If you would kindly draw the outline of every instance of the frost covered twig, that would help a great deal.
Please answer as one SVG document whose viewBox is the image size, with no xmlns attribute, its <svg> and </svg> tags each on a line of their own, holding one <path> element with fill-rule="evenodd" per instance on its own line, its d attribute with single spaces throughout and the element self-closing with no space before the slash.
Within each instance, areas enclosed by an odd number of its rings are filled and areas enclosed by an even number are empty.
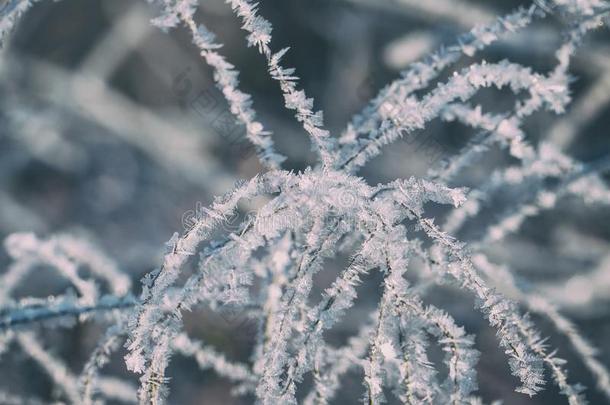
<svg viewBox="0 0 610 405">
<path fill-rule="evenodd" d="M 288 48 L 273 53 L 269 45 L 271 38 L 272 25 L 258 14 L 258 6 L 248 0 L 226 0 L 243 22 L 242 28 L 248 32 L 248 45 L 257 47 L 258 51 L 265 56 L 271 77 L 279 82 L 284 98 L 286 108 L 296 111 L 296 117 L 310 136 L 314 148 L 319 154 L 323 163 L 329 167 L 332 163 L 332 152 L 334 148 L 334 141 L 329 132 L 323 128 L 323 115 L 322 111 L 313 112 L 313 99 L 307 98 L 303 90 L 298 90 L 296 86 L 297 78 L 294 74 L 295 68 L 286 68 L 280 65 L 281 60 Z"/>
<path fill-rule="evenodd" d="M 243 182 L 199 212 L 181 235 L 176 231 L 166 245 L 159 267 L 144 276 L 138 299 L 128 277 L 115 262 L 83 238 L 65 233 L 43 238 L 27 232 L 8 235 L 4 245 L 11 263 L 0 279 L 0 351 L 15 341 L 49 376 L 67 402 L 91 404 L 110 398 L 144 404 L 162 404 L 168 397 L 172 354 L 192 356 L 202 370 L 212 370 L 235 385 L 234 394 L 254 395 L 260 404 L 297 404 L 306 379 L 311 378 L 310 392 L 303 393 L 306 404 L 326 404 L 338 399 L 341 386 L 352 370 L 360 374 L 365 404 L 382 404 L 390 393 L 404 404 L 478 404 L 477 362 L 480 356 L 472 333 L 459 325 L 463 317 L 446 312 L 443 300 L 430 304 L 433 282 L 474 296 L 476 307 L 495 330 L 500 348 L 505 352 L 511 374 L 520 381 L 516 391 L 532 396 L 543 390 L 545 366 L 569 404 L 585 403 L 582 387 L 569 381 L 566 364 L 550 349 L 523 308 L 546 317 L 567 340 L 594 378 L 599 389 L 610 398 L 610 376 L 594 349 L 549 300 L 528 290 L 513 272 L 488 260 L 485 252 L 519 229 L 524 220 L 554 206 L 559 197 L 574 193 L 589 202 L 609 204 L 610 192 L 602 174 L 610 168 L 608 157 L 584 164 L 531 135 L 525 121 L 541 110 L 562 113 L 571 101 L 569 64 L 586 35 L 608 19 L 608 3 L 596 0 L 539 2 L 477 27 L 454 44 L 413 65 L 375 97 L 336 140 L 323 126 L 322 111 L 313 111 L 313 100 L 297 87 L 295 71 L 281 65 L 288 48 L 275 52 L 270 48 L 272 24 L 260 15 L 258 5 L 248 0 L 226 0 L 246 32 L 247 42 L 263 56 L 272 79 L 278 82 L 287 109 L 292 110 L 307 132 L 319 159 L 310 167 L 297 172 L 279 170 L 284 157 L 275 151 L 271 136 L 256 117 L 251 97 L 239 89 L 237 69 L 220 54 L 221 45 L 210 31 L 196 21 L 197 0 L 155 0 L 163 12 L 152 23 L 163 29 L 184 25 L 234 114 L 256 149 L 266 171 Z M 464 149 L 429 170 L 424 178 L 408 177 L 373 185 L 354 174 L 381 152 L 381 148 L 426 127 L 435 119 L 458 122 L 479 132 Z M 560 19 L 562 38 L 555 51 L 557 62 L 545 73 L 507 59 L 491 62 L 474 59 L 445 78 L 444 71 L 513 33 L 549 16 Z M 183 314 L 203 307 L 212 311 L 235 310 L 254 327 L 250 357 L 233 361 L 212 342 L 186 334 L 190 327 Z M 76 320 L 98 321 L 106 329 L 78 376 L 50 350 L 45 350 L 32 329 L 72 324 Z M 457 184 L 462 173 L 495 147 L 517 162 L 506 167 L 501 166 L 471 192 Z M 501 192 L 522 186 L 524 191 L 479 229 L 483 236 L 468 243 L 455 235 Z M 22 297 L 19 289 L 37 267 L 50 267 L 64 282 L 53 297 Z M 122 380 L 100 374 L 123 344 L 126 349 L 125 366 L 141 377 L 138 390 Z M 505 89 L 518 100 L 502 111 L 473 102 L 482 89 Z M 106 84 L 83 77 L 65 79 L 61 83 L 75 83 L 80 90 L 95 90 L 107 102 Z M 0 37 L 31 2 L 11 2 L 1 21 Z M 136 134 L 134 143 L 170 167 L 176 158 L 161 147 L 150 147 Z M 362 304 L 367 306 L 355 327 L 341 330 Z M 343 258 L 347 263 L 333 275 L 326 271 Z M 380 277 L 379 299 L 368 277 Z M 436 344 L 445 355 L 438 359 L 428 351 Z M 140 132 L 131 125 L 107 125 L 113 128 Z M 592 274 L 593 280 L 607 280 L 603 269 Z M 558 286 L 546 286 L 551 296 L 563 292 Z M 444 227 L 436 219 L 448 211 Z M 451 17 L 463 23 L 464 17 L 452 11 Z M 430 2 L 431 9 L 446 3 Z M 197 161 L 196 151 L 186 155 Z M 190 165 L 178 163 L 187 173 Z M 253 209 L 244 215 L 243 205 Z M 313 294 L 322 285 L 320 297 Z"/>
<path fill-rule="evenodd" d="M 103 313 L 109 311 L 126 309 L 131 308 L 136 305 L 136 301 L 130 296 L 124 297 L 104 296 L 94 303 L 82 303 L 74 297 L 69 295 L 64 297 L 54 297 L 44 300 L 38 300 L 26 299 L 13 306 L 5 304 L 0 310 L 0 330 L 12 329 L 32 323 L 53 321 L 53 322 L 77 319 L 91 313 Z"/>
<path fill-rule="evenodd" d="M 205 26 L 196 24 L 193 18 L 197 4 L 197 0 L 164 0 L 165 6 L 165 14 L 161 17 L 155 19 L 152 23 L 163 29 L 173 27 L 179 22 L 185 23 L 190 32 L 194 42 L 200 50 L 203 59 L 214 69 L 214 78 L 219 88 L 229 103 L 231 111 L 246 130 L 246 135 L 256 148 L 261 162 L 267 166 L 275 169 L 279 168 L 285 157 L 275 152 L 270 132 L 265 131 L 261 123 L 255 120 L 255 111 L 251 108 L 252 103 L 251 96 L 238 89 L 238 73 L 231 64 L 226 61 L 216 50 L 223 46 L 215 41 L 215 36 Z"/>
</svg>

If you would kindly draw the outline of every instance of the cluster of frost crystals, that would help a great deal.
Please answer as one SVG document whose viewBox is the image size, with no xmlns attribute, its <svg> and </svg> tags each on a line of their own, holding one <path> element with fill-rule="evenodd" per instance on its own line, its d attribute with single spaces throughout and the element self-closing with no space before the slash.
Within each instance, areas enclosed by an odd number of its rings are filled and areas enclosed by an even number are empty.
<svg viewBox="0 0 610 405">
<path fill-rule="evenodd" d="M 329 132 L 323 128 L 323 111 L 313 111 L 313 99 L 307 97 L 304 91 L 297 88 L 297 78 L 294 74 L 296 69 L 283 67 L 280 63 L 288 48 L 273 53 L 270 46 L 272 26 L 269 22 L 258 14 L 258 5 L 247 0 L 226 0 L 243 23 L 242 28 L 249 33 L 247 38 L 249 46 L 256 46 L 259 52 L 265 56 L 271 77 L 279 82 L 284 97 L 286 109 L 295 110 L 297 120 L 302 123 L 303 127 L 310 136 L 314 150 L 318 151 L 324 165 L 330 165 L 332 161 L 331 153 L 334 147 L 334 139 L 330 137 Z"/>
<path fill-rule="evenodd" d="M 284 161 L 285 157 L 277 153 L 274 148 L 271 132 L 265 130 L 262 124 L 256 120 L 256 114 L 252 106 L 251 96 L 239 89 L 238 71 L 217 51 L 223 46 L 216 41 L 215 35 L 202 24 L 197 25 L 193 19 L 197 4 L 195 0 L 164 0 L 163 5 L 165 9 L 165 13 L 154 19 L 151 23 L 164 30 L 174 28 L 181 23 L 185 25 L 191 33 L 194 43 L 200 50 L 200 54 L 207 64 L 214 69 L 214 80 L 229 104 L 231 113 L 235 116 L 237 122 L 245 128 L 247 137 L 255 147 L 262 164 L 270 168 L 278 169 L 280 164 Z"/>
<path fill-rule="evenodd" d="M 379 93 L 336 139 L 323 126 L 322 112 L 313 110 L 314 101 L 298 88 L 295 70 L 280 65 L 287 50 L 271 51 L 272 24 L 260 15 L 258 5 L 246 0 L 226 0 L 247 33 L 247 43 L 265 57 L 270 77 L 279 83 L 285 102 L 310 137 L 319 161 L 301 172 L 282 170 L 283 157 L 275 151 L 271 135 L 256 118 L 250 95 L 239 90 L 238 70 L 222 56 L 214 34 L 196 20 L 197 0 L 157 0 L 163 12 L 151 22 L 162 30 L 185 27 L 237 120 L 241 123 L 267 171 L 237 185 L 200 212 L 187 230 L 169 237 L 159 266 L 144 276 L 138 298 L 133 298 L 130 278 L 106 255 L 84 238 L 62 234 L 45 238 L 31 233 L 13 233 L 3 243 L 12 265 L 0 276 L 0 356 L 13 341 L 48 374 L 67 402 L 95 404 L 108 400 L 160 405 L 169 398 L 170 362 L 174 354 L 193 358 L 201 370 L 211 370 L 232 382 L 238 395 L 252 395 L 259 404 L 296 404 L 302 390 L 305 404 L 326 404 L 335 400 L 349 372 L 362 376 L 363 403 L 376 404 L 397 400 L 406 404 L 479 404 L 477 365 L 482 354 L 477 349 L 477 338 L 444 309 L 429 303 L 428 291 L 438 285 L 468 294 L 480 315 L 493 328 L 511 373 L 519 382 L 516 391 L 533 397 L 545 387 L 545 372 L 571 405 L 586 403 L 582 387 L 569 379 L 566 363 L 537 330 L 527 311 L 544 317 L 566 338 L 596 381 L 598 390 L 610 400 L 610 373 L 596 356 L 596 352 L 552 299 L 546 299 L 508 267 L 494 262 L 488 252 L 494 243 L 502 243 L 528 219 L 555 207 L 562 197 L 578 196 L 588 204 L 609 205 L 610 193 L 600 173 L 610 170 L 610 158 L 583 164 L 545 141 L 533 143 L 524 124 L 527 118 L 541 110 L 562 114 L 570 101 L 569 61 L 586 34 L 606 18 L 608 3 L 594 0 L 560 0 L 537 3 L 475 28 L 451 45 L 412 65 Z M 477 131 L 467 147 L 431 168 L 426 175 L 371 185 L 356 172 L 388 145 L 426 126 L 435 119 L 459 122 Z M 556 10 L 573 18 L 556 53 L 557 65 L 547 73 L 507 60 L 491 63 L 476 61 L 440 79 L 454 65 L 513 32 L 519 31 Z M 208 342 L 192 339 L 185 329 L 183 314 L 204 307 L 216 311 L 233 308 L 255 325 L 254 346 L 247 361 L 235 362 Z M 78 376 L 44 347 L 32 326 L 63 327 L 87 320 L 98 321 L 107 328 Z M 457 234 L 500 192 L 526 184 L 533 184 L 518 202 L 492 218 L 472 244 L 458 239 Z M 361 286 L 373 272 L 382 278 L 380 299 L 366 311 L 355 334 L 341 346 L 327 337 L 364 301 Z M 48 267 L 62 278 L 63 293 L 48 297 L 14 297 L 14 292 L 38 267 Z M 512 163 L 491 173 L 484 183 L 466 188 L 458 176 L 496 146 L 509 155 Z M 526 95 L 505 112 L 488 112 L 486 106 L 470 104 L 480 90 L 492 87 Z M 101 373 L 114 353 L 124 347 L 126 369 L 140 376 L 140 389 Z M 330 260 L 347 257 L 347 263 L 317 297 L 314 286 L 316 276 L 326 271 Z M 31 2 L 10 1 L 0 25 L 2 35 Z M 592 273 L 595 281 L 607 283 L 607 261 Z M 244 205 L 257 207 L 236 226 L 233 222 Z M 549 295 L 562 295 L 561 286 L 548 286 Z M 442 349 L 442 360 L 430 355 L 432 346 Z M 444 209 L 447 214 L 442 225 L 434 215 Z M 0 391 L 0 399 L 13 397 Z"/>
</svg>

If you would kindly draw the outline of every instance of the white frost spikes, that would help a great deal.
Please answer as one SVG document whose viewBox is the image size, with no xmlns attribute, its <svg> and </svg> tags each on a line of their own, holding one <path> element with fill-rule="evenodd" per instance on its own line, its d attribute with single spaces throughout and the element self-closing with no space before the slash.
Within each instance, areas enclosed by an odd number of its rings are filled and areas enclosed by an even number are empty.
<svg viewBox="0 0 610 405">
<path fill-rule="evenodd" d="M 266 171 L 240 183 L 206 208 L 200 207 L 185 233 L 169 236 L 158 267 L 144 276 L 137 299 L 128 274 L 83 236 L 63 234 L 42 237 L 26 232 L 9 234 L 4 243 L 8 268 L 0 275 L 0 357 L 15 343 L 50 377 L 59 401 L 95 405 L 107 399 L 158 405 L 168 399 L 172 368 L 168 367 L 174 353 L 193 358 L 201 370 L 211 370 L 233 385 L 235 395 L 249 395 L 262 405 L 295 404 L 302 398 L 307 405 L 349 401 L 341 389 L 361 386 L 367 405 L 396 401 L 406 404 L 482 404 L 478 397 L 477 361 L 490 354 L 476 350 L 483 336 L 470 336 L 480 318 L 495 330 L 498 346 L 506 353 L 508 368 L 521 385 L 515 390 L 533 397 L 545 387 L 544 369 L 571 405 L 586 403 L 583 387 L 569 380 L 566 362 L 550 349 L 522 307 L 545 317 L 564 336 L 591 374 L 599 390 L 610 398 L 610 375 L 591 344 L 554 305 L 586 307 L 607 296 L 608 274 L 607 247 L 568 247 L 581 255 L 571 262 L 599 262 L 599 268 L 585 276 L 552 273 L 567 279 L 535 289 L 505 266 L 495 265 L 487 257 L 509 252 L 510 234 L 516 234 L 530 217 L 555 208 L 560 197 L 574 194 L 586 202 L 609 206 L 610 192 L 602 174 L 610 169 L 610 157 L 585 165 L 534 135 L 525 120 L 542 109 L 561 114 L 571 99 L 569 69 L 572 56 L 586 33 L 605 21 L 608 4 L 598 0 L 559 0 L 538 3 L 476 28 L 452 45 L 411 66 L 355 117 L 338 141 L 324 128 L 323 114 L 299 86 L 294 69 L 283 66 L 288 49 L 271 50 L 272 24 L 259 14 L 258 4 L 247 0 L 226 0 L 246 34 L 247 43 L 263 56 L 271 78 L 279 84 L 286 106 L 306 130 L 320 161 L 298 173 L 279 170 L 284 157 L 275 151 L 271 135 L 256 118 L 251 97 L 239 89 L 238 70 L 221 55 L 222 46 L 208 29 L 196 21 L 198 0 L 149 0 L 164 10 L 152 23 L 163 30 L 184 27 L 249 139 Z M 398 178 L 374 186 L 354 174 L 386 146 L 427 126 L 437 118 L 480 131 L 466 147 L 420 177 Z M 522 31 L 548 11 L 571 20 L 562 27 L 566 39 L 554 49 L 557 62 L 548 73 L 537 73 L 531 67 L 498 58 L 492 63 L 474 59 L 447 76 L 440 76 L 450 66 L 514 32 Z M 70 327 L 79 322 L 96 325 L 82 330 L 101 335 L 78 376 L 41 337 L 33 328 Z M 234 337 L 245 338 L 251 353 L 238 359 L 222 351 L 227 342 L 209 340 L 222 328 L 192 320 L 201 309 L 235 320 Z M 492 106 L 468 104 L 484 88 L 506 89 L 517 100 L 502 114 Z M 59 276 L 52 296 L 26 296 L 33 270 L 49 269 Z M 32 2 L 10 0 L 0 7 L 0 41 Z M 122 344 L 127 351 L 119 360 L 140 379 L 139 389 L 124 380 L 101 375 L 101 368 L 111 364 Z M 478 157 L 491 150 L 515 163 L 474 167 Z M 455 303 L 465 292 L 473 296 L 481 317 L 467 312 Z M 465 181 L 459 176 L 468 168 L 481 170 L 485 181 Z M 17 403 L 21 400 L 0 390 L 0 402 Z M 469 223 L 489 222 L 468 237 Z M 545 249 L 554 249 L 552 234 Z M 445 228 L 438 227 L 438 217 L 445 219 Z"/>
</svg>

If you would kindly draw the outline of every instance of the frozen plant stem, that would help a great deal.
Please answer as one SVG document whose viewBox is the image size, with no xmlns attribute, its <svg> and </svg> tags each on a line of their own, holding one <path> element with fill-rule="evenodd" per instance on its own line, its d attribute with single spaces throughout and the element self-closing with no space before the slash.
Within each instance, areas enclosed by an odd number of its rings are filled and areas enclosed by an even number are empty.
<svg viewBox="0 0 610 405">
<path fill-rule="evenodd" d="M 460 318 L 426 303 L 436 284 L 470 294 L 483 317 L 495 330 L 498 343 L 506 355 L 510 371 L 521 383 L 515 390 L 533 397 L 545 387 L 544 368 L 571 405 L 586 403 L 581 386 L 569 380 L 566 365 L 547 344 L 521 306 L 546 317 L 569 341 L 579 358 L 592 373 L 598 389 L 608 396 L 610 377 L 591 346 L 568 319 L 557 311 L 551 302 L 525 288 L 508 267 L 495 266 L 484 253 L 509 234 L 518 232 L 522 223 L 568 195 L 580 196 L 588 204 L 610 205 L 610 192 L 601 174 L 610 170 L 607 156 L 588 164 L 579 162 L 546 142 L 528 138 L 526 120 L 543 110 L 561 114 L 571 101 L 569 68 L 572 57 L 586 35 L 607 19 L 608 4 L 600 0 L 560 0 L 534 3 L 472 30 L 455 43 L 413 64 L 357 114 L 337 139 L 324 128 L 323 114 L 298 86 L 294 69 L 283 66 L 287 49 L 272 50 L 272 24 L 260 15 L 259 5 L 248 0 L 226 0 L 246 33 L 247 44 L 264 57 L 268 72 L 282 92 L 285 107 L 292 111 L 308 135 L 318 160 L 301 172 L 281 170 L 285 157 L 276 151 L 271 134 L 256 117 L 251 96 L 239 89 L 238 70 L 221 55 L 222 46 L 211 32 L 196 20 L 198 0 L 150 0 L 163 10 L 152 23 L 164 30 L 184 26 L 203 60 L 212 69 L 215 84 L 223 94 L 237 123 L 242 126 L 266 171 L 239 184 L 201 211 L 182 235 L 175 233 L 168 242 L 160 266 L 143 277 L 139 298 L 131 297 L 131 281 L 108 256 L 82 238 L 64 234 L 43 238 L 30 233 L 11 233 L 3 244 L 12 262 L 0 279 L 0 356 L 14 340 L 50 377 L 68 403 L 94 404 L 113 398 L 132 402 L 136 388 L 100 374 L 122 344 L 126 348 L 125 365 L 141 377 L 137 397 L 140 404 L 162 404 L 168 399 L 171 355 L 192 356 L 201 370 L 212 370 L 235 385 L 236 395 L 255 395 L 258 404 L 296 404 L 305 379 L 310 375 L 313 383 L 305 404 L 327 404 L 336 398 L 349 370 L 356 369 L 362 374 L 363 403 L 381 404 L 391 395 L 404 404 L 478 404 L 476 338 L 459 325 Z M 427 127 L 434 119 L 459 122 L 478 132 L 465 148 L 419 178 L 412 177 L 371 185 L 355 174 L 388 145 Z M 491 63 L 476 59 L 443 78 L 449 68 L 500 40 L 547 17 L 548 12 L 570 21 L 561 27 L 564 39 L 555 51 L 556 67 L 544 74 L 507 59 Z M 182 314 L 203 307 L 215 311 L 230 307 L 255 326 L 252 353 L 248 360 L 233 361 L 208 343 L 187 335 Z M 105 326 L 106 332 L 92 351 L 79 377 L 51 351 L 47 352 L 30 329 L 68 326 L 88 320 Z M 534 185 L 507 206 L 507 212 L 482 228 L 483 237 L 465 244 L 453 235 L 497 195 L 522 184 Z M 358 324 L 353 337 L 337 348 L 329 343 L 329 334 L 341 329 L 360 303 L 367 303 L 366 276 L 377 271 L 382 279 L 381 297 Z M 518 162 L 510 167 L 499 165 L 484 185 L 470 191 L 460 186 L 461 174 L 496 147 Z M 18 297 L 16 290 L 38 266 L 48 268 L 64 281 L 64 291 L 54 297 Z M 508 111 L 491 114 L 492 107 L 471 105 L 473 98 L 486 88 L 506 89 L 518 99 Z M 32 2 L 9 0 L 1 10 L 0 41 Z M 325 272 L 331 259 L 350 258 L 318 298 L 313 294 L 318 273 Z M 257 207 L 238 224 L 233 223 L 244 201 Z M 445 353 L 438 365 L 427 356 L 432 343 Z M 432 213 L 448 212 L 446 226 L 438 226 Z M 431 0 L 430 9 L 441 4 Z"/>
</svg>

